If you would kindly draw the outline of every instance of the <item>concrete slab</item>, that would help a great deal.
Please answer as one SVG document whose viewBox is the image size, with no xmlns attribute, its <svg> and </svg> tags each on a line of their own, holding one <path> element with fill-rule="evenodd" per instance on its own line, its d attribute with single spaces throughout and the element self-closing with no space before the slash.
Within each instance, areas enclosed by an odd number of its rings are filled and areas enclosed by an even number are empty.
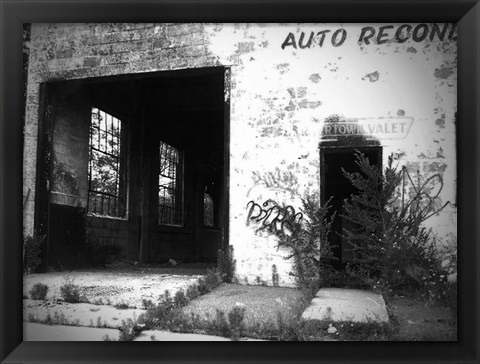
<svg viewBox="0 0 480 364">
<path fill-rule="evenodd" d="M 28 322 L 24 322 L 24 332 L 23 341 L 104 341 L 107 336 L 111 340 L 118 341 L 120 335 L 120 331 L 115 329 L 101 328 L 95 328 L 78 326 L 47 325 Z M 174 333 L 167 331 L 155 330 L 141 331 L 141 334 L 133 340 L 136 341 L 232 341 L 228 338 L 218 336 L 186 333 Z M 243 338 L 239 341 L 263 341 L 265 340 Z"/>
<path fill-rule="evenodd" d="M 52 318 L 55 314 L 68 323 L 75 323 L 80 326 L 118 328 L 122 325 L 122 320 L 135 319 L 146 310 L 138 309 L 117 309 L 113 306 L 101 305 L 96 305 L 84 303 L 80 303 L 72 304 L 61 301 L 47 301 L 23 299 L 24 313 L 24 321 L 32 321 L 31 316 L 37 320 L 45 320 L 49 314 Z"/>
<path fill-rule="evenodd" d="M 52 272 L 41 274 L 31 274 L 24 277 L 24 297 L 29 297 L 29 291 L 34 284 L 39 283 L 47 284 L 49 288 L 46 300 L 23 299 L 23 311 L 24 321 L 44 321 L 49 315 L 54 318 L 54 323 L 65 325 L 73 324 L 93 328 L 104 327 L 115 329 L 121 326 L 123 320 L 134 319 L 146 311 L 141 308 L 143 299 L 148 299 L 157 304 L 165 290 L 169 290 L 172 298 L 180 288 L 185 291 L 188 287 L 197 283 L 199 278 L 204 277 L 207 267 L 186 265 L 184 267 L 168 268 L 144 268 L 136 270 L 96 270 L 65 272 Z M 68 280 L 79 286 L 80 293 L 91 303 L 79 303 L 71 304 L 60 300 L 60 288 Z M 123 305 L 118 308 L 114 307 L 117 303 Z M 50 335 L 49 328 L 46 335 Z"/>
<path fill-rule="evenodd" d="M 131 308 L 141 308 L 143 299 L 150 300 L 155 303 L 159 302 L 159 298 L 165 290 L 169 290 L 172 298 L 179 289 L 186 290 L 190 285 L 195 285 L 204 274 L 191 274 L 185 269 L 178 274 L 166 273 L 159 273 L 165 270 L 151 270 L 127 271 L 129 272 L 99 270 L 83 271 L 38 273 L 24 276 L 23 295 L 29 298 L 29 292 L 35 283 L 42 283 L 48 285 L 47 301 L 61 299 L 60 288 L 69 280 L 79 287 L 80 293 L 90 302 L 110 305 L 121 304 L 127 305 Z M 199 273 L 195 269 L 193 273 Z"/>
<path fill-rule="evenodd" d="M 26 341 L 103 341 L 103 338 L 108 335 L 109 338 L 113 340 L 118 340 L 120 331 L 116 329 L 95 328 L 87 327 L 66 326 L 56 325 L 47 325 L 28 322 L 23 322 L 23 340 Z"/>
<path fill-rule="evenodd" d="M 329 288 L 322 288 L 317 293 L 310 305 L 302 314 L 302 319 L 307 320 L 325 320 L 334 322 L 343 321 L 366 322 L 372 321 L 375 322 L 388 322 L 389 320 L 385 303 L 381 295 L 368 291 L 351 289 Z"/>
</svg>

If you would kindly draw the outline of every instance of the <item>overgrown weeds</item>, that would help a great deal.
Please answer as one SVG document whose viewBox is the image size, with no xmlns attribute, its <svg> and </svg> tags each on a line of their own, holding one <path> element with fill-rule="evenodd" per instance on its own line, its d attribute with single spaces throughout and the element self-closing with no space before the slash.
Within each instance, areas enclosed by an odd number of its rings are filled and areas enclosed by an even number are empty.
<svg viewBox="0 0 480 364">
<path fill-rule="evenodd" d="M 330 245 L 328 237 L 331 231 L 331 227 L 332 223 L 335 218 L 335 214 L 329 214 L 330 206 L 328 201 L 321 205 L 319 200 L 315 195 L 311 195 L 302 200 L 302 219 L 296 219 L 293 215 L 292 217 L 284 216 L 283 219 L 287 219 L 290 223 L 289 233 L 285 233 L 282 229 L 277 233 L 278 239 L 278 246 L 289 248 L 291 252 L 285 259 L 293 259 L 292 270 L 291 275 L 295 276 L 297 287 L 304 290 L 306 289 L 316 293 L 320 287 L 330 285 L 330 279 L 334 271 L 333 264 L 337 258 L 333 256 L 332 246 Z M 293 213 L 289 208 L 282 209 L 286 214 Z"/>
<path fill-rule="evenodd" d="M 449 273 L 439 256 L 435 240 L 423 225 L 426 220 L 447 206 L 448 202 L 442 203 L 439 197 L 444 183 L 440 174 L 424 176 L 417 171 L 416 179 L 412 178 L 405 167 L 400 169 L 393 165 L 394 157 L 390 156 L 385 171 L 370 162 L 362 153 L 356 153 L 356 160 L 361 172 L 350 173 L 344 170 L 345 176 L 358 191 L 344 202 L 345 214 L 341 216 L 351 222 L 351 227 L 343 230 L 344 237 L 352 247 L 353 257 L 345 270 L 350 281 L 359 280 L 364 286 L 378 291 L 387 298 L 395 293 L 407 291 L 420 293 L 424 298 L 439 301 L 446 300 L 446 296 L 453 287 L 449 285 Z"/>
<path fill-rule="evenodd" d="M 143 325 L 138 323 L 138 322 L 135 318 L 132 319 L 122 320 L 122 324 L 119 329 L 120 331 L 119 340 L 117 341 L 133 341 L 141 332 L 143 328 Z"/>
<path fill-rule="evenodd" d="M 367 322 L 363 323 L 347 321 L 333 323 L 327 320 L 317 321 L 305 321 L 297 317 L 290 317 L 286 318 L 279 313 L 275 322 L 256 322 L 250 325 L 246 325 L 245 318 L 246 311 L 242 305 L 237 305 L 226 313 L 217 309 L 215 317 L 202 317 L 194 313 L 187 315 L 180 310 L 171 312 L 171 316 L 157 316 L 158 311 L 151 311 L 152 316 L 156 316 L 158 320 L 147 322 L 139 319 L 135 324 L 138 328 L 140 324 L 143 329 L 164 329 L 180 333 L 191 333 L 212 335 L 226 337 L 232 340 L 239 340 L 246 337 L 257 339 L 276 341 L 314 341 L 337 340 L 389 340 L 396 330 L 394 326 L 386 323 Z M 155 321 L 156 326 L 149 326 Z M 134 329 L 133 322 L 130 329 Z"/>
<path fill-rule="evenodd" d="M 115 308 L 121 310 L 125 310 L 129 308 L 130 306 L 126 303 L 122 301 L 123 302 L 119 302 L 114 305 Z"/>
<path fill-rule="evenodd" d="M 183 330 L 191 330 L 195 321 L 192 317 L 192 323 L 185 320 L 181 312 L 181 308 L 185 306 L 193 299 L 201 295 L 211 291 L 221 283 L 221 274 L 216 270 L 208 270 L 204 278 L 199 279 L 196 284 L 188 287 L 186 292 L 181 289 L 176 292 L 174 296 L 167 289 L 159 298 L 159 303 L 155 304 L 150 300 L 142 299 L 142 305 L 146 312 L 140 315 L 137 320 L 125 322 L 125 326 L 124 331 L 128 333 L 124 338 L 129 338 L 132 333 L 138 335 L 142 330 L 149 329 L 163 329 L 172 331 Z"/>
<path fill-rule="evenodd" d="M 35 315 L 31 313 L 28 316 L 28 321 L 30 322 L 43 324 L 50 325 L 54 325 L 75 326 L 79 326 L 81 322 L 77 319 L 72 321 L 66 318 L 66 316 L 62 313 L 55 311 L 52 316 L 50 312 L 47 312 L 47 316 L 46 317 L 42 319 Z"/>
<path fill-rule="evenodd" d="M 238 303 L 228 312 L 228 320 L 230 332 L 230 336 L 232 340 L 236 341 L 240 339 L 244 335 L 245 327 L 244 319 L 245 317 L 245 308 L 243 304 Z"/>
<path fill-rule="evenodd" d="M 220 274 L 217 270 L 211 269 L 209 269 L 204 277 L 199 279 L 197 284 L 196 287 L 199 294 L 202 295 L 210 292 L 222 282 L 222 279 Z"/>
<path fill-rule="evenodd" d="M 91 326 L 93 327 L 102 328 L 106 328 L 108 327 L 108 323 L 104 320 L 103 322 L 101 316 L 99 316 L 98 318 L 97 316 L 97 321 L 95 327 L 91 321 Z"/>
</svg>

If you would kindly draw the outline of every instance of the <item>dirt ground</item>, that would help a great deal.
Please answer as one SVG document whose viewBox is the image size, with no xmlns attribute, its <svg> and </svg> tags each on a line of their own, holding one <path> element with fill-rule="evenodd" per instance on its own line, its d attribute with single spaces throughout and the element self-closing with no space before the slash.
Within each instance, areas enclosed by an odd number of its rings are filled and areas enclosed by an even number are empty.
<svg viewBox="0 0 480 364">
<path fill-rule="evenodd" d="M 182 311 L 188 315 L 194 313 L 204 318 L 208 317 L 212 318 L 216 318 L 216 310 L 222 311 L 226 314 L 237 305 L 242 305 L 245 309 L 245 319 L 247 326 L 254 326 L 255 323 L 276 323 L 278 314 L 282 315 L 284 320 L 293 320 L 298 312 L 298 307 L 302 294 L 300 290 L 289 288 L 258 286 L 245 286 L 234 284 L 223 283 L 213 291 L 197 298 L 189 303 Z"/>
<path fill-rule="evenodd" d="M 428 304 L 418 299 L 406 297 L 391 298 L 387 305 L 398 321 L 398 331 L 392 339 L 403 341 L 457 341 L 457 326 L 456 321 L 452 316 L 448 309 L 435 305 Z"/>
</svg>

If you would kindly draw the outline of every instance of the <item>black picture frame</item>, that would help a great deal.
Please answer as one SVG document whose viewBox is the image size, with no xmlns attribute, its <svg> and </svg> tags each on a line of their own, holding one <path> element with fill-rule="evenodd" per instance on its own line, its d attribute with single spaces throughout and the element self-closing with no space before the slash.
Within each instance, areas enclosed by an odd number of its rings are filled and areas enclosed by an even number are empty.
<svg viewBox="0 0 480 364">
<path fill-rule="evenodd" d="M 262 0 L 254 2 L 233 0 L 121 1 L 24 1 L 0 0 L 1 50 L 0 149 L 1 218 L 0 355 L 1 363 L 54 362 L 146 363 L 195 362 L 336 362 L 361 363 L 390 362 L 479 363 L 479 357 L 479 233 L 479 133 L 480 5 L 477 0 L 369 1 L 356 0 L 318 1 L 300 1 Z M 396 22 L 458 22 L 458 112 L 457 127 L 459 278 L 458 342 L 379 342 L 255 343 L 195 343 L 173 342 L 165 343 L 79 342 L 22 342 L 22 185 L 23 127 L 22 23 L 47 22 L 153 22 L 352 22 L 373 23 Z"/>
</svg>

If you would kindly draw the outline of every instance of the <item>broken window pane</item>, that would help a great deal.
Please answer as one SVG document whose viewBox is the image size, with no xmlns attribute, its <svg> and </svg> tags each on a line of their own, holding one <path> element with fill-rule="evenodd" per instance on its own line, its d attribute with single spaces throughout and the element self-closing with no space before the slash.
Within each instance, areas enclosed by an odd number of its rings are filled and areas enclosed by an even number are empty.
<svg viewBox="0 0 480 364">
<path fill-rule="evenodd" d="M 160 140 L 159 151 L 159 159 L 160 163 L 159 174 L 159 183 L 158 194 L 159 198 L 158 207 L 158 223 L 168 225 L 182 225 L 182 180 L 183 162 L 182 153 L 174 147 Z"/>
<path fill-rule="evenodd" d="M 124 179 L 125 171 L 124 154 L 121 150 L 121 145 L 125 145 L 122 136 L 126 134 L 122 129 L 120 120 L 97 108 L 92 108 L 89 143 L 89 161 L 88 165 L 89 171 L 89 180 L 88 213 L 104 216 L 117 217 L 125 217 L 126 212 L 125 205 L 125 187 Z"/>
</svg>

